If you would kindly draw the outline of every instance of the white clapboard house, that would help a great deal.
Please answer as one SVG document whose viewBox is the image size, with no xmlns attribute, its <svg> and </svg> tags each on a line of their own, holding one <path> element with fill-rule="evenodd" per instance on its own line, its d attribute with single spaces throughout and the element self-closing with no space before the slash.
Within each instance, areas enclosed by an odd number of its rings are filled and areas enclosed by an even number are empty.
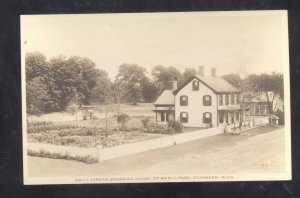
<svg viewBox="0 0 300 198">
<path fill-rule="evenodd" d="M 172 90 L 166 90 L 162 93 L 154 104 L 155 108 L 154 110 L 156 114 L 156 122 L 162 124 L 174 119 L 180 121 L 185 127 L 215 127 L 225 123 L 231 124 L 231 123 L 239 121 L 241 112 L 240 103 L 240 91 L 235 87 L 222 78 L 216 76 L 216 68 L 211 68 L 211 76 L 203 76 L 203 67 L 199 67 L 199 74 L 193 76 L 179 87 L 177 87 L 177 82 L 174 80 Z"/>
</svg>

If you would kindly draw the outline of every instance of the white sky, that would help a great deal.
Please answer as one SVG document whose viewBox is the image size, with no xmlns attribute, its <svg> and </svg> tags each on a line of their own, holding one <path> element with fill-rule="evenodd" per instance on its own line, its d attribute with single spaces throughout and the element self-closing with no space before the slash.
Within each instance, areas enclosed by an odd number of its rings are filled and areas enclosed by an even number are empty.
<svg viewBox="0 0 300 198">
<path fill-rule="evenodd" d="M 39 51 L 49 58 L 62 54 L 66 56 L 76 55 L 89 58 L 95 62 L 98 67 L 107 71 L 110 77 L 114 79 L 120 65 L 124 63 L 132 63 L 144 67 L 151 73 L 151 68 L 156 65 L 174 66 L 182 71 L 187 67 L 196 68 L 201 65 L 205 67 L 205 74 L 209 75 L 210 67 L 216 67 L 218 75 L 241 72 L 246 73 L 257 73 L 274 71 L 283 72 L 286 62 L 284 50 L 288 50 L 287 45 L 288 40 L 286 36 L 287 26 L 286 11 L 261 11 L 259 12 L 204 12 L 170 13 L 126 14 L 96 14 L 74 15 L 29 15 L 21 17 L 21 32 L 22 44 L 27 41 L 23 47 L 22 53 L 26 52 Z"/>
</svg>

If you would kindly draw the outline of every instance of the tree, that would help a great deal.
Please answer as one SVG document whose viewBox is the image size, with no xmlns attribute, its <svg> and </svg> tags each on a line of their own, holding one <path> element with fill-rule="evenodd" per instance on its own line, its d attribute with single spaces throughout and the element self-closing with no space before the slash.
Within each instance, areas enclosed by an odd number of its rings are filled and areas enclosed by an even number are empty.
<svg viewBox="0 0 300 198">
<path fill-rule="evenodd" d="M 147 80 L 143 82 L 142 87 L 142 92 L 143 98 L 145 102 L 154 102 L 156 99 L 158 95 L 158 90 L 154 83 L 148 79 Z"/>
<path fill-rule="evenodd" d="M 180 71 L 174 67 L 170 66 L 170 67 L 159 66 L 155 66 L 152 71 L 152 75 L 153 77 L 154 83 L 158 89 L 158 93 L 160 94 L 161 93 L 165 90 L 168 89 L 172 89 L 172 82 L 177 79 L 179 86 L 182 82 L 182 75 Z"/>
<path fill-rule="evenodd" d="M 137 66 L 138 65 L 132 64 L 124 64 L 119 67 L 119 69 L 118 74 L 116 78 L 115 83 L 117 88 L 118 94 L 120 97 L 120 102 L 126 102 L 134 104 L 134 105 L 142 100 L 142 87 L 143 83 L 147 80 L 145 73 L 146 72 L 145 68 Z"/>
<path fill-rule="evenodd" d="M 114 100 L 113 95 L 112 84 L 109 79 L 107 75 L 106 77 L 99 78 L 93 90 L 92 95 L 92 103 L 98 105 L 95 111 L 102 112 L 103 112 L 105 116 L 105 134 L 107 138 L 108 136 L 111 118 L 114 111 Z"/>
<path fill-rule="evenodd" d="M 247 77 L 246 82 L 248 83 L 252 90 L 259 93 L 263 93 L 266 99 L 270 114 L 270 124 L 273 124 L 272 119 L 274 112 L 277 107 L 278 103 L 278 101 L 284 98 L 283 74 L 273 72 L 272 74 L 268 74 L 264 73 L 260 75 L 251 75 Z"/>
<path fill-rule="evenodd" d="M 192 76 L 197 74 L 197 73 L 196 69 L 192 68 L 186 68 L 184 72 L 183 73 L 183 80 L 184 82 L 191 78 Z"/>
<path fill-rule="evenodd" d="M 46 87 L 43 81 L 43 78 L 41 77 L 36 77 L 26 83 L 26 100 L 27 112 L 31 114 L 39 114 L 45 111 L 45 105 L 47 102 L 49 98 L 47 91 L 46 92 Z"/>
<path fill-rule="evenodd" d="M 73 65 L 71 66 L 77 69 L 76 70 L 75 76 L 76 74 L 80 80 L 78 82 L 76 91 L 80 93 L 84 97 L 80 98 L 80 102 L 86 105 L 90 105 L 92 98 L 92 93 L 94 88 L 99 80 L 101 81 L 101 78 L 108 79 L 107 74 L 104 70 L 98 69 L 96 67 L 95 63 L 91 60 L 87 58 L 83 57 L 73 56 L 74 57 L 70 57 L 67 61 L 69 65 Z"/>
<path fill-rule="evenodd" d="M 37 77 L 41 77 L 45 78 L 47 75 L 49 71 L 49 68 L 48 64 L 47 59 L 42 53 L 38 52 L 30 52 L 25 54 L 25 62 L 26 78 L 26 82 L 28 82 Z"/>
<path fill-rule="evenodd" d="M 77 115 L 80 109 L 79 105 L 76 103 L 72 103 L 70 104 L 66 107 L 66 111 L 72 115 L 76 117 L 76 121 L 77 119 Z"/>
</svg>

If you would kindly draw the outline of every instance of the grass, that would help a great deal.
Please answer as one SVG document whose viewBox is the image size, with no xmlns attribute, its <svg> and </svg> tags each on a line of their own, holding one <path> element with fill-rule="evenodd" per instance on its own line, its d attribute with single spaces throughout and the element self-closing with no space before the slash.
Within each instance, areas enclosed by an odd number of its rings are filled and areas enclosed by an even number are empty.
<svg viewBox="0 0 300 198">
<path fill-rule="evenodd" d="M 88 164 L 97 163 L 98 161 L 99 160 L 88 155 L 84 156 L 73 156 L 67 153 L 63 154 L 57 153 L 50 153 L 49 151 L 41 150 L 39 152 L 30 150 L 28 150 L 27 153 L 30 156 L 36 157 L 40 157 L 56 159 L 74 160 L 80 162 L 86 163 Z"/>
</svg>

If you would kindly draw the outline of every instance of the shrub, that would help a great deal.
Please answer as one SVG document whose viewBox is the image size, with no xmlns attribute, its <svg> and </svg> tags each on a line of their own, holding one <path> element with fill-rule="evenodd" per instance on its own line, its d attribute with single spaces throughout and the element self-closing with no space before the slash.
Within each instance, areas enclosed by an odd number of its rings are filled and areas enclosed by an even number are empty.
<svg viewBox="0 0 300 198">
<path fill-rule="evenodd" d="M 168 126 L 173 129 L 176 131 L 174 132 L 178 132 L 176 133 L 182 132 L 183 126 L 179 121 L 170 120 L 169 122 L 168 120 Z"/>
<path fill-rule="evenodd" d="M 60 159 L 73 160 L 86 163 L 88 164 L 97 163 L 98 161 L 97 159 L 88 155 L 84 156 L 73 156 L 68 153 L 63 154 L 59 153 L 51 153 L 48 151 L 42 150 L 42 149 L 39 151 L 28 150 L 27 153 L 30 156 L 36 157 L 40 157 L 56 159 Z"/>
<path fill-rule="evenodd" d="M 124 113 L 125 114 L 121 114 L 117 116 L 117 122 L 121 124 L 121 126 L 122 130 L 126 130 L 126 125 L 130 119 L 130 116 Z"/>
<path fill-rule="evenodd" d="M 149 118 L 145 118 L 141 120 L 143 127 L 144 128 L 148 128 L 149 123 L 150 119 Z"/>
</svg>

